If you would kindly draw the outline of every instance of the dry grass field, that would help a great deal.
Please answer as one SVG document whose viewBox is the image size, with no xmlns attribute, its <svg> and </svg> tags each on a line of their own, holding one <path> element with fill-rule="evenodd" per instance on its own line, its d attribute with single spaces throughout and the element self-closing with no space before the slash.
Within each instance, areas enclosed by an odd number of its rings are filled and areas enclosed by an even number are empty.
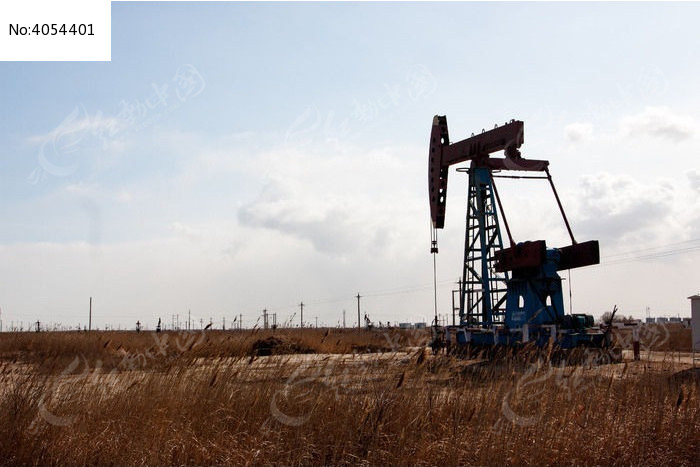
<svg viewBox="0 0 700 467">
<path fill-rule="evenodd" d="M 0 339 L 0 465 L 572 465 L 697 465 L 700 451 L 700 386 L 698 374 L 672 357 L 608 365 L 567 366 L 533 358 L 501 358 L 494 361 L 467 360 L 445 355 L 431 355 L 425 348 L 429 334 L 417 331 L 304 330 L 170 333 L 99 332 L 87 333 L 3 333 Z"/>
</svg>

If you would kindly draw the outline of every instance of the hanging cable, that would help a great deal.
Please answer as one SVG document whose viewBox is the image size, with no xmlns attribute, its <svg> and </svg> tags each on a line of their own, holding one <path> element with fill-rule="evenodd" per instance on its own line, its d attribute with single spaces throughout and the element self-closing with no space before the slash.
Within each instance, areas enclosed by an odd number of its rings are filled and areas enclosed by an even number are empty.
<svg viewBox="0 0 700 467">
<path fill-rule="evenodd" d="M 436 263 L 436 255 L 438 252 L 438 234 L 436 229 L 431 222 L 430 224 L 431 240 L 431 253 L 433 257 L 433 271 L 434 275 L 433 279 L 434 295 L 434 323 L 436 327 L 438 322 L 437 303 L 437 286 Z"/>
<path fill-rule="evenodd" d="M 437 254 L 433 253 L 433 258 L 434 280 L 434 315 L 435 325 L 437 326 L 438 321 L 437 306 L 437 289 L 436 268 L 436 255 Z"/>
<path fill-rule="evenodd" d="M 431 244 L 431 248 L 430 253 L 434 254 L 438 253 L 438 233 L 436 228 L 434 228 L 431 220 L 430 224 Z"/>
</svg>

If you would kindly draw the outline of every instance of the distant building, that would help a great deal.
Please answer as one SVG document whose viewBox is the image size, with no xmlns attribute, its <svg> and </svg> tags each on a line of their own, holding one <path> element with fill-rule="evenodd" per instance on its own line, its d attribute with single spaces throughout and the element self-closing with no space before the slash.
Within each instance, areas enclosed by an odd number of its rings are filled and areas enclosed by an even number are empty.
<svg viewBox="0 0 700 467">
<path fill-rule="evenodd" d="M 660 324 L 664 324 L 668 323 L 668 318 L 666 317 L 657 317 L 656 319 L 656 323 Z"/>
<path fill-rule="evenodd" d="M 415 324 L 415 329 L 422 329 L 426 328 L 426 323 L 424 322 L 418 322 L 416 323 Z"/>
<path fill-rule="evenodd" d="M 655 318 L 653 317 L 647 317 L 645 321 L 645 324 L 654 324 L 655 322 Z"/>
<path fill-rule="evenodd" d="M 413 329 L 414 327 L 415 326 L 411 323 L 399 323 L 399 328 L 402 329 Z"/>
<path fill-rule="evenodd" d="M 681 318 L 679 317 L 670 317 L 669 320 L 670 323 L 681 323 Z"/>
</svg>

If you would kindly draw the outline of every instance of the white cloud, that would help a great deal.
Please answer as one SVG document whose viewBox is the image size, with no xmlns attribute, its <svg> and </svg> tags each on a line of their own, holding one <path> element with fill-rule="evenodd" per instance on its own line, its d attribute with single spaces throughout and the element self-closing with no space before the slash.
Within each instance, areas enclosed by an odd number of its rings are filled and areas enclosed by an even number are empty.
<svg viewBox="0 0 700 467">
<path fill-rule="evenodd" d="M 694 169 L 687 172 L 686 173 L 686 174 L 690 183 L 691 188 L 695 191 L 700 191 L 700 172 Z"/>
<path fill-rule="evenodd" d="M 106 116 L 99 112 L 91 116 L 83 106 L 76 106 L 55 128 L 48 132 L 28 138 L 28 142 L 35 144 L 43 144 L 51 142 L 55 144 L 59 141 L 68 146 L 74 145 L 89 134 L 107 138 L 121 131 L 125 126 L 125 122 L 115 117 Z"/>
<path fill-rule="evenodd" d="M 598 239 L 608 248 L 618 248 L 627 249 L 649 245 L 657 245 L 682 240 L 687 236 L 693 217 L 693 210 L 686 197 L 686 189 L 679 187 L 669 179 L 658 179 L 652 182 L 642 182 L 628 175 L 613 175 L 606 172 L 582 177 L 578 188 L 574 195 L 573 212 L 576 226 L 585 236 Z"/>
<path fill-rule="evenodd" d="M 677 114 L 667 107 L 646 107 L 641 113 L 625 117 L 621 119 L 620 124 L 621 129 L 626 135 L 634 137 L 643 136 L 647 136 L 663 138 L 676 142 L 682 141 L 692 137 L 697 133 L 699 126 L 699 122 L 691 116 Z"/>
<path fill-rule="evenodd" d="M 238 211 L 238 217 L 242 225 L 267 228 L 310 241 L 318 251 L 343 256 L 380 249 L 385 253 L 410 245 L 388 245 L 389 238 L 405 238 L 411 235 L 403 229 L 421 224 L 422 206 L 428 202 L 419 196 L 424 192 L 422 173 L 423 163 L 416 167 L 402 162 L 398 154 L 404 150 L 415 154 L 418 150 L 396 148 L 375 150 L 364 153 L 354 148 L 336 146 L 328 150 L 308 149 L 303 152 L 292 148 L 283 148 L 265 153 L 259 162 L 266 168 L 265 185 L 254 199 L 244 204 Z"/>
<path fill-rule="evenodd" d="M 428 248 L 425 148 L 393 147 L 364 150 L 349 145 L 289 146 L 260 148 L 244 142 L 232 148 L 227 137 L 203 143 L 197 138 L 184 138 L 176 149 L 162 151 L 164 157 L 182 153 L 190 154 L 166 177 L 128 178 L 96 182 L 74 182 L 61 192 L 100 202 L 99 235 L 88 245 L 61 244 L 56 234 L 49 237 L 56 242 L 45 248 L 37 245 L 7 246 L 7 261 L 17 266 L 16 282 L 40 275 L 48 286 L 27 308 L 41 314 L 41 302 L 61 293 L 54 316 L 70 316 L 71 304 L 87 292 L 100 297 L 106 322 L 119 320 L 123 309 L 130 313 L 122 322 L 139 318 L 144 322 L 155 313 L 168 317 L 176 307 L 188 306 L 218 318 L 223 313 L 245 313 L 247 322 L 263 307 L 273 308 L 305 301 L 322 322 L 336 323 L 344 308 L 352 310 L 354 294 L 431 282 L 432 272 Z M 368 298 L 362 303 L 373 319 L 398 320 L 407 316 L 429 316 L 431 291 L 421 289 L 414 295 Z M 33 267 L 37 258 L 46 258 L 65 269 L 82 271 L 76 282 L 99 283 L 84 293 L 72 286 L 68 289 Z M 80 240 L 85 239 L 84 214 L 69 222 Z M 349 301 L 313 306 L 313 301 L 341 296 Z M 19 305 L 23 294 L 8 294 L 11 309 Z M 65 204 L 65 198 L 52 197 L 53 204 Z M 454 237 L 460 242 L 459 224 L 455 224 Z M 139 202 L 121 203 L 131 198 Z"/>
<path fill-rule="evenodd" d="M 317 209 L 313 200 L 305 199 L 302 193 L 297 194 L 279 184 L 269 184 L 263 191 L 258 199 L 242 207 L 238 213 L 238 218 L 242 225 L 254 227 L 264 227 L 309 240 L 318 251 L 342 255 L 358 249 L 362 237 L 358 233 L 358 225 L 353 225 L 354 220 L 352 212 L 345 207 L 327 205 Z"/>
<path fill-rule="evenodd" d="M 133 196 L 131 192 L 125 189 L 120 189 L 116 194 L 114 198 L 117 201 L 123 203 L 127 203 L 133 200 Z"/>
<path fill-rule="evenodd" d="M 593 125 L 590 123 L 571 123 L 564 128 L 565 136 L 569 141 L 576 142 L 587 139 L 591 137 L 593 133 Z"/>
<path fill-rule="evenodd" d="M 85 196 L 94 194 L 97 188 L 96 184 L 92 184 L 83 182 L 78 182 L 74 183 L 70 183 L 64 187 L 65 192 L 75 195 L 80 195 Z"/>
<path fill-rule="evenodd" d="M 252 143 L 261 139 L 242 137 L 235 146 L 226 136 L 209 142 L 200 137 L 184 135 L 171 147 L 165 136 L 157 140 L 162 156 L 178 161 L 166 175 L 123 180 L 73 181 L 64 191 L 101 202 L 92 244 L 17 245 L 0 247 L 0 258 L 17 271 L 4 286 L 9 307 L 17 310 L 31 293 L 20 285 L 34 276 L 43 281 L 44 291 L 26 304 L 33 314 L 44 313 L 46 301 L 56 300 L 57 316 L 74 316 L 72 311 L 84 295 L 94 294 L 102 305 L 106 320 L 126 322 L 185 311 L 188 306 L 206 319 L 228 313 L 244 313 L 247 323 L 264 307 L 283 308 L 278 318 L 294 312 L 294 303 L 347 296 L 347 301 L 314 306 L 320 321 L 335 323 L 344 309 L 354 308 L 353 294 L 432 283 L 432 261 L 429 250 L 425 147 L 390 147 L 366 150 L 346 144 L 264 147 Z M 694 223 L 676 220 L 683 191 L 663 181 L 648 183 L 637 178 L 605 174 L 586 177 L 573 197 L 564 201 L 577 238 L 600 239 L 603 247 L 635 248 L 688 234 Z M 517 240 L 542 238 L 552 245 L 562 244 L 549 227 L 564 231 L 545 182 L 530 194 L 520 185 L 509 188 L 503 180 L 502 197 Z M 449 220 L 440 238 L 438 280 L 456 279 L 462 268 L 466 176 L 453 174 L 450 179 Z M 432 290 L 428 287 L 417 292 L 363 300 L 372 319 L 392 320 L 432 315 Z M 450 283 L 439 291 L 440 313 L 450 310 Z M 72 281 L 54 280 L 58 270 L 84 271 Z M 585 145 L 596 145 L 597 134 L 588 136 Z M 556 177 L 568 168 L 556 164 Z M 692 170 L 687 175 L 692 184 L 698 178 Z M 127 233 L 115 239 L 112 233 L 123 230 Z M 567 184 L 557 185 L 566 197 Z M 90 254 L 98 243 L 100 255 Z M 577 129 L 585 135 L 587 123 Z M 82 211 L 76 220 L 85 223 Z M 571 172 L 582 170 L 579 163 Z"/>
<path fill-rule="evenodd" d="M 83 106 L 76 106 L 64 119 L 49 132 L 28 137 L 25 142 L 37 147 L 36 160 L 37 166 L 33 168 L 27 177 L 31 184 L 35 184 L 42 180 L 46 175 L 59 178 L 79 175 L 83 176 L 87 173 L 94 173 L 96 168 L 103 168 L 110 165 L 110 158 L 125 151 L 128 147 L 123 138 L 123 130 L 128 127 L 127 123 L 121 119 L 104 115 L 100 112 L 90 115 Z"/>
<path fill-rule="evenodd" d="M 202 239 L 203 232 L 199 229 L 183 224 L 179 222 L 175 222 L 171 224 L 171 228 L 176 234 L 182 235 L 190 240 L 195 241 Z"/>
</svg>

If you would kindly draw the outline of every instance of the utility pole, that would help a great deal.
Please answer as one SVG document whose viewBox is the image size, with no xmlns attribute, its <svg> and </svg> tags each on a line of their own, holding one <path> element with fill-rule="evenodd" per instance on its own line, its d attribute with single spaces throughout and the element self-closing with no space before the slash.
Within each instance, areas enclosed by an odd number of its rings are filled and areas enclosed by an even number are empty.
<svg viewBox="0 0 700 467">
<path fill-rule="evenodd" d="M 92 311 L 92 297 L 90 297 L 89 302 L 89 325 L 88 330 L 91 330 Z"/>
<path fill-rule="evenodd" d="M 347 327 L 346 326 L 346 311 L 347 310 L 343 309 L 343 328 Z"/>
<path fill-rule="evenodd" d="M 358 291 L 357 297 L 356 295 L 357 301 L 357 325 L 358 329 L 361 329 L 360 314 L 360 300 L 361 296 Z"/>
<path fill-rule="evenodd" d="M 191 310 L 188 309 L 188 323 L 187 327 L 188 331 L 191 330 Z"/>
<path fill-rule="evenodd" d="M 316 326 L 314 327 L 318 328 L 318 318 L 316 315 L 315 320 Z"/>
<path fill-rule="evenodd" d="M 456 322 L 455 312 L 459 311 L 458 303 L 461 303 L 461 281 L 458 277 L 456 284 L 459 286 L 459 290 L 452 290 L 452 325 L 455 326 Z M 458 295 L 458 301 L 455 300 L 455 296 L 456 292 Z"/>
<path fill-rule="evenodd" d="M 225 317 L 223 317 L 222 320 L 222 330 L 226 331 L 225 330 Z"/>
<path fill-rule="evenodd" d="M 239 317 L 239 329 L 243 330 L 243 324 L 242 320 L 243 322 L 242 314 L 240 314 Z"/>
<path fill-rule="evenodd" d="M 303 311 L 304 305 L 303 300 L 300 304 L 300 327 L 303 328 L 304 326 L 303 315 Z"/>
<path fill-rule="evenodd" d="M 263 312 L 263 319 L 264 329 L 268 329 L 268 316 L 267 309 L 264 309 Z"/>
</svg>

